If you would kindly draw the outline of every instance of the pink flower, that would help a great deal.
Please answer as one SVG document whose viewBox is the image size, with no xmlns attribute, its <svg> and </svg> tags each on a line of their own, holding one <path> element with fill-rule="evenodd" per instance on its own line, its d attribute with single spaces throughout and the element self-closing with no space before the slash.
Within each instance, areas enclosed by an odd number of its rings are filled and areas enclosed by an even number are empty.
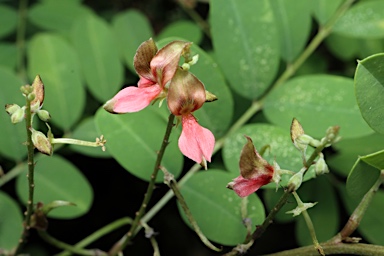
<svg viewBox="0 0 384 256">
<path fill-rule="evenodd" d="M 179 68 L 172 79 L 169 89 L 167 99 L 168 103 L 168 107 L 173 114 L 181 119 L 182 127 L 182 132 L 178 142 L 180 150 L 184 155 L 198 163 L 206 165 L 206 161 L 210 162 L 214 147 L 215 139 L 211 131 L 199 125 L 192 113 L 202 107 L 206 99 L 205 88 L 201 81 L 192 74 Z"/>
<path fill-rule="evenodd" d="M 252 141 L 250 137 L 246 136 L 247 140 L 247 144 L 243 147 L 240 158 L 239 166 L 241 175 L 234 179 L 232 182 L 228 183 L 227 188 L 233 189 L 240 197 L 244 197 L 249 195 L 257 191 L 260 187 L 269 183 L 273 180 L 274 172 L 274 167 L 269 164 L 266 160 L 261 157 L 255 148 Z"/>
<path fill-rule="evenodd" d="M 121 113 L 136 112 L 141 110 L 148 106 L 153 100 L 165 98 L 167 90 L 165 86 L 172 78 L 178 66 L 179 60 L 185 48 L 189 47 L 190 43 L 181 41 L 173 41 L 158 51 L 153 39 L 149 39 L 140 45 L 134 57 L 134 66 L 136 71 L 140 78 L 138 83 L 138 87 L 132 86 L 127 87 L 118 92 L 112 99 L 105 103 L 103 107 L 109 112 L 114 113 Z"/>
</svg>

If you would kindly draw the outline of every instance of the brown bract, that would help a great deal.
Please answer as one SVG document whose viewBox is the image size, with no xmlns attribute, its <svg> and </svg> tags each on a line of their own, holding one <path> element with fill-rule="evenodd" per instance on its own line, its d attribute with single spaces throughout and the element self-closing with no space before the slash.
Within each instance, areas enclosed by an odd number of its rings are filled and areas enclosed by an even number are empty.
<svg viewBox="0 0 384 256">
<path fill-rule="evenodd" d="M 34 80 L 32 85 L 33 91 L 34 95 L 35 93 L 35 97 L 31 102 L 31 106 L 32 106 L 38 102 L 40 107 L 43 105 L 44 99 L 44 85 L 39 75 L 37 75 Z"/>
</svg>

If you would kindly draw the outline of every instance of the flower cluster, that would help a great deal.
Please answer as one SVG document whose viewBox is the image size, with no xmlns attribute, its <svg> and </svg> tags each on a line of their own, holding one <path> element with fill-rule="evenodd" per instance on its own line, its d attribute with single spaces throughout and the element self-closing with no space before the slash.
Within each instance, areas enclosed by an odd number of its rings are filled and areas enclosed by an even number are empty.
<svg viewBox="0 0 384 256">
<path fill-rule="evenodd" d="M 162 48 L 158 50 L 154 41 L 151 38 L 140 45 L 134 57 L 134 66 L 136 71 L 140 78 L 137 86 L 130 86 L 123 89 L 116 94 L 112 99 L 105 103 L 104 108 L 111 113 L 128 113 L 140 111 L 156 100 L 162 100 L 167 99 L 168 109 L 181 121 L 182 127 L 182 132 L 178 142 L 180 150 L 184 155 L 198 163 L 205 165 L 206 160 L 210 162 L 215 142 L 213 134 L 207 129 L 199 125 L 193 114 L 193 112 L 201 108 L 206 100 L 206 93 L 205 88 L 202 82 L 184 67 L 179 67 L 179 61 L 182 56 L 189 56 L 189 50 L 191 43 L 182 41 L 173 41 Z"/>
</svg>

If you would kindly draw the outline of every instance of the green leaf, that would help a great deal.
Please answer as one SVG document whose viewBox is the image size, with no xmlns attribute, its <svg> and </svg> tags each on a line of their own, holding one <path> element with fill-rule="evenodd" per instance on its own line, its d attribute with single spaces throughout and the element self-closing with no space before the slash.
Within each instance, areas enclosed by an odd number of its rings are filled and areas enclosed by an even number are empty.
<svg viewBox="0 0 384 256">
<path fill-rule="evenodd" d="M 17 202 L 14 201 L 11 197 L 4 193 L 5 192 L 0 191 L 0 214 L 1 218 L 0 227 L 0 248 L 4 249 L 9 250 L 13 249 L 18 243 L 21 234 L 23 229 L 23 224 L 22 226 L 23 221 L 22 217 L 21 210 Z"/>
<path fill-rule="evenodd" d="M 72 28 L 72 41 L 78 54 L 87 85 L 91 93 L 100 101 L 104 102 L 111 98 L 118 90 L 121 86 L 123 81 L 123 67 L 120 61 L 118 51 L 118 46 L 113 34 L 112 30 L 106 22 L 97 16 L 91 15 L 86 16 L 76 20 L 76 24 Z"/>
<path fill-rule="evenodd" d="M 17 18 L 17 12 L 12 8 L 6 5 L 0 5 L 0 14 L 1 12 L 0 19 L 0 25 L 1 23 L 0 30 L 0 38 L 1 38 L 8 35 L 16 29 L 18 16 Z"/>
<path fill-rule="evenodd" d="M 348 176 L 349 173 L 356 161 L 359 155 L 367 155 L 382 149 L 384 144 L 384 135 L 376 133 L 370 135 L 358 138 L 350 139 L 343 139 L 332 147 L 338 152 L 326 159 L 327 164 L 329 165 L 332 172 L 334 171 L 344 176 Z"/>
<path fill-rule="evenodd" d="M 362 161 L 360 157 L 359 157 L 352 168 L 348 176 L 346 186 L 348 193 L 354 198 L 362 198 L 369 189 L 371 188 L 378 178 L 380 174 L 379 170 L 369 165 Z"/>
<path fill-rule="evenodd" d="M 279 36 L 280 34 L 280 53 L 282 58 L 287 62 L 292 62 L 304 48 L 308 39 L 311 27 L 311 10 L 312 2 L 305 0 L 274 0 L 270 1 L 275 17 Z"/>
<path fill-rule="evenodd" d="M 61 0 L 54 1 L 46 1 L 34 4 L 28 13 L 28 17 L 30 21 L 39 27 L 48 30 L 56 31 L 61 32 L 68 32 L 77 19 L 84 16 L 91 15 L 92 11 L 86 7 L 75 1 Z"/>
<path fill-rule="evenodd" d="M 384 238 L 382 235 L 383 230 L 384 222 L 382 217 L 384 209 L 383 205 L 384 199 L 384 193 L 381 189 L 375 193 L 373 198 L 362 219 L 358 228 L 359 233 L 362 234 L 363 238 L 369 242 L 373 244 L 384 245 Z M 345 188 L 340 188 L 343 200 L 346 205 L 347 210 L 351 215 L 359 202 L 359 200 L 353 199 L 346 193 Z"/>
<path fill-rule="evenodd" d="M 44 109 L 48 110 L 52 117 L 51 121 L 64 130 L 70 129 L 73 125 L 81 116 L 85 103 L 85 91 L 81 82 L 80 69 L 76 53 L 64 39 L 56 35 L 44 33 L 37 34 L 32 38 L 28 48 L 28 74 L 31 81 L 39 74 L 45 86 L 45 92 Z"/>
<path fill-rule="evenodd" d="M 113 17 L 112 24 L 113 28 L 121 54 L 124 58 L 126 65 L 132 72 L 136 72 L 133 65 L 133 59 L 137 49 L 141 43 L 147 40 L 154 35 L 152 28 L 148 19 L 145 15 L 140 12 L 136 10 L 129 10 L 118 14 Z"/>
<path fill-rule="evenodd" d="M 361 114 L 370 127 L 377 132 L 383 134 L 384 132 L 384 123 L 382 117 L 382 110 L 384 107 L 383 96 L 384 98 L 384 73 L 382 72 L 384 65 L 384 53 L 373 55 L 363 60 L 358 62 L 355 74 L 355 91 L 357 102 L 361 112 Z"/>
<path fill-rule="evenodd" d="M 0 62 L 0 66 L 6 67 L 11 70 L 14 70 L 16 66 L 17 58 L 17 50 L 16 45 L 7 43 L 0 43 L 0 57 L 1 55 Z"/>
<path fill-rule="evenodd" d="M 272 8 L 269 1 L 265 0 L 253 1 L 255 0 L 245 0 L 241 1 L 233 0 L 224 1 L 220 0 L 213 0 L 210 4 L 210 18 L 212 26 L 212 37 L 215 55 L 220 66 L 228 79 L 233 90 L 245 97 L 249 99 L 256 99 L 265 92 L 276 75 L 279 63 L 279 43 L 277 31 L 277 26 L 273 14 Z"/>
<path fill-rule="evenodd" d="M 363 120 L 358 110 L 353 90 L 353 83 L 352 79 L 342 77 L 327 75 L 308 75 L 294 78 L 274 90 L 268 95 L 264 105 L 264 113 L 271 122 L 281 127 L 289 127 L 293 117 L 298 119 L 304 128 L 305 133 L 316 138 L 321 138 L 325 136 L 325 132 L 328 127 L 337 125 L 340 126 L 340 135 L 344 138 L 352 138 L 367 135 L 373 132 Z"/>
<path fill-rule="evenodd" d="M 77 206 L 69 207 L 60 207 L 49 213 L 48 217 L 63 219 L 70 219 L 78 217 L 87 213 L 91 206 L 93 199 L 93 193 L 92 188 L 87 180 L 79 170 L 72 164 L 68 161 L 58 156 L 51 156 L 51 157 L 40 155 L 36 159 L 35 171 L 34 175 L 35 181 L 35 202 L 42 202 L 43 204 L 47 204 L 57 200 L 67 201 L 75 204 Z M 28 185 L 26 176 L 27 166 L 24 165 L 25 171 L 18 176 L 16 183 L 16 187 L 19 198 L 26 204 L 28 197 Z"/>
<path fill-rule="evenodd" d="M 331 52 L 333 55 L 339 58 L 344 61 L 354 59 L 357 54 L 359 50 L 360 46 L 360 43 L 358 39 L 345 36 L 337 34 L 332 34 L 328 37 L 327 37 L 325 42 L 327 46 L 327 47 Z"/>
<path fill-rule="evenodd" d="M 215 242 L 225 245 L 234 245 L 245 242 L 246 234 L 246 229 L 243 223 L 241 212 L 241 198 L 237 196 L 234 192 L 226 188 L 227 183 L 232 180 L 232 175 L 224 171 L 211 169 L 205 172 L 200 172 L 191 177 L 185 185 L 181 188 L 181 192 L 197 223 L 206 237 Z M 248 215 L 252 222 L 253 231 L 255 226 L 261 224 L 265 217 L 265 211 L 262 203 L 255 193 L 248 197 L 248 203 L 247 207 Z M 178 204 L 180 213 L 184 221 L 189 225 L 189 223 L 180 205 Z"/>
<path fill-rule="evenodd" d="M 113 115 L 107 112 L 103 109 L 99 109 L 96 115 L 96 125 L 107 141 L 106 148 L 109 153 L 128 171 L 134 175 L 144 180 L 149 181 L 154 168 L 157 156 L 157 152 L 160 148 L 165 132 L 167 121 L 167 112 L 164 105 L 162 109 L 155 106 L 151 106 L 139 112 L 117 115 Z M 180 174 L 182 170 L 183 158 L 178 148 L 178 136 L 180 133 L 178 129 L 173 129 L 170 138 L 170 143 L 167 147 L 161 165 L 163 166 L 177 178 Z M 159 174 L 156 181 L 159 182 L 163 181 L 163 175 Z"/>
<path fill-rule="evenodd" d="M 368 155 L 362 156 L 360 158 L 361 160 L 370 165 L 380 170 L 384 169 L 384 150 L 382 150 Z"/>
<path fill-rule="evenodd" d="M 269 147 L 266 151 L 263 156 L 271 165 L 275 159 L 282 169 L 290 170 L 296 172 L 302 168 L 302 160 L 300 152 L 293 146 L 289 133 L 289 125 L 285 130 L 279 127 L 268 124 L 248 124 L 239 129 L 239 130 L 230 136 L 225 142 L 223 149 L 223 158 L 225 166 L 232 174 L 234 178 L 239 175 L 239 166 L 240 154 L 242 149 L 246 143 L 245 135 L 249 136 L 252 139 L 256 149 L 259 150 L 264 146 L 269 145 Z M 307 180 L 315 176 L 312 167 L 303 179 Z M 283 187 L 291 176 L 282 175 L 282 183 Z M 262 187 L 265 188 L 276 188 L 276 184 L 274 183 Z M 312 153 L 313 149 L 309 148 L 307 152 L 308 157 Z"/>
<path fill-rule="evenodd" d="M 361 1 L 352 7 L 338 20 L 333 28 L 333 32 L 339 34 L 359 38 L 384 38 L 384 2 L 380 0 L 376 0 L 374 1 Z"/>
<path fill-rule="evenodd" d="M 201 41 L 203 36 L 202 32 L 198 26 L 194 23 L 190 21 L 185 20 L 181 20 L 172 23 L 165 27 L 157 36 L 157 40 L 161 40 L 170 37 L 178 37 L 194 43 L 195 45 L 199 45 Z"/>
<path fill-rule="evenodd" d="M 302 185 L 298 192 L 303 202 L 319 202 L 313 207 L 307 210 L 315 229 L 316 235 L 319 242 L 325 242 L 337 233 L 339 225 L 339 209 L 336 195 L 331 185 L 326 177 L 320 176 Z M 297 216 L 296 231 L 296 235 L 298 242 L 302 246 L 314 244 L 309 233 L 308 228 L 303 217 L 301 216 Z M 294 209 L 294 206 L 290 207 Z"/>
<path fill-rule="evenodd" d="M 191 48 L 191 54 L 200 56 L 197 63 L 191 67 L 190 72 L 194 74 L 198 79 L 202 81 L 205 86 L 205 89 L 216 95 L 218 99 L 217 101 L 205 103 L 202 108 L 193 113 L 198 118 L 199 124 L 211 130 L 217 139 L 225 134 L 232 120 L 234 109 L 234 104 L 231 92 L 227 85 L 224 77 L 216 62 L 203 50 L 195 44 L 192 44 Z M 179 38 L 168 38 L 158 42 L 159 47 L 162 47 L 174 40 L 183 40 Z"/>
<path fill-rule="evenodd" d="M 344 0 L 312 0 L 311 4 L 313 8 L 313 12 L 314 16 L 320 25 L 325 25 L 327 21 L 328 21 L 338 8 L 343 1 Z"/>
<path fill-rule="evenodd" d="M 16 124 L 12 124 L 11 121 L 10 116 L 6 113 L 4 108 L 0 112 L 0 154 L 6 157 L 15 161 L 21 161 L 25 156 L 27 152 L 26 148 L 23 144 L 26 140 L 26 130 L 24 122 Z M 0 83 L 4 86 L 0 86 L 0 106 L 4 107 L 6 104 L 18 104 L 21 106 L 25 105 L 25 99 L 22 95 L 20 88 L 23 84 L 22 80 L 18 77 L 11 71 L 5 68 L 0 67 Z"/>
<path fill-rule="evenodd" d="M 94 142 L 94 141 L 102 135 L 96 128 L 94 117 L 93 116 L 85 119 L 76 127 L 72 134 L 72 138 L 81 140 Z M 72 149 L 77 152 L 91 157 L 100 158 L 104 158 L 111 157 L 110 153 L 107 151 L 102 151 L 101 147 L 89 147 L 77 145 L 70 145 L 71 149 Z"/>
</svg>

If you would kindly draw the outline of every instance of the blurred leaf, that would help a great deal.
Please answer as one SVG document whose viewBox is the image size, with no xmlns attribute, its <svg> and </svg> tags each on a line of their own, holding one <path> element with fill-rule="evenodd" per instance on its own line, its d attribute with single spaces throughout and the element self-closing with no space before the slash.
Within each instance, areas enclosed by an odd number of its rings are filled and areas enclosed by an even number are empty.
<svg viewBox="0 0 384 256">
<path fill-rule="evenodd" d="M 26 140 L 26 130 L 24 122 L 16 124 L 12 124 L 10 117 L 5 111 L 4 106 L 7 104 L 18 104 L 21 106 L 25 105 L 25 99 L 22 95 L 20 88 L 23 84 L 22 80 L 17 77 L 13 72 L 5 68 L 0 67 L 0 105 L 2 108 L 0 112 L 0 153 L 10 159 L 16 161 L 20 161 L 26 156 L 27 152 L 26 148 L 23 144 Z"/>
<path fill-rule="evenodd" d="M 378 178 L 380 174 L 379 170 L 363 162 L 360 157 L 359 157 L 352 168 L 348 176 L 346 186 L 349 195 L 354 198 L 362 198 L 367 191 L 371 188 Z"/>
<path fill-rule="evenodd" d="M 306 59 L 306 60 L 295 73 L 294 77 L 295 76 L 299 76 L 312 74 L 316 74 L 327 73 L 329 64 L 328 63 L 326 56 L 320 53 L 315 52 Z"/>
<path fill-rule="evenodd" d="M 334 171 L 344 176 L 348 176 L 349 173 L 357 159 L 361 155 L 367 155 L 382 149 L 384 148 L 384 135 L 376 133 L 370 135 L 362 137 L 351 139 L 343 139 L 339 142 L 333 146 L 337 152 L 325 160 L 330 167 L 332 173 Z"/>
<path fill-rule="evenodd" d="M 226 188 L 227 183 L 233 179 L 232 175 L 224 171 L 211 169 L 205 172 L 200 172 L 191 177 L 185 185 L 181 188 L 181 192 L 197 223 L 206 237 L 215 242 L 225 245 L 234 245 L 245 242 L 246 234 L 246 230 L 241 215 L 241 198 L 237 196 L 234 192 Z M 265 217 L 265 212 L 263 204 L 256 194 L 248 196 L 249 201 L 247 206 L 248 216 L 252 221 L 252 227 L 261 224 Z M 189 223 L 180 205 L 178 204 L 180 213 L 184 221 L 189 225 Z"/>
<path fill-rule="evenodd" d="M 339 210 L 338 203 L 335 192 L 326 177 L 322 176 L 303 184 L 298 191 L 302 201 L 305 202 L 319 202 L 313 207 L 307 210 L 310 216 L 316 232 L 316 236 L 319 242 L 325 242 L 337 233 L 339 225 Z M 297 216 L 296 231 L 295 231 L 298 242 L 302 246 L 314 244 L 313 243 L 303 216 Z M 292 205 L 291 208 L 295 208 Z"/>
<path fill-rule="evenodd" d="M 29 20 L 36 25 L 43 29 L 56 31 L 61 32 L 68 32 L 72 26 L 76 22 L 77 18 L 89 15 L 93 12 L 86 7 L 77 2 L 80 1 L 56 0 L 54 1 L 46 1 L 34 4 L 30 9 L 28 13 Z"/>
<path fill-rule="evenodd" d="M 296 172 L 300 170 L 303 166 L 300 152 L 293 146 L 289 133 L 289 125 L 285 130 L 279 127 L 268 124 L 248 124 L 239 129 L 239 130 L 230 136 L 226 141 L 223 148 L 223 159 L 226 167 L 232 174 L 235 179 L 239 174 L 239 164 L 240 154 L 242 149 L 246 143 L 245 135 L 249 136 L 252 139 L 256 149 L 259 150 L 264 146 L 268 145 L 269 147 L 266 151 L 263 156 L 271 165 L 275 159 L 282 169 L 290 170 Z M 303 180 L 307 180 L 314 177 L 313 167 L 310 169 Z M 281 185 L 284 186 L 290 177 L 287 175 L 283 175 Z M 276 188 L 276 183 L 272 183 L 262 188 Z M 310 147 L 307 151 L 308 156 L 314 151 Z"/>
<path fill-rule="evenodd" d="M 313 12 L 314 16 L 320 25 L 325 25 L 325 24 L 331 17 L 335 12 L 343 1 L 344 0 L 312 0 L 311 3 L 313 10 Z"/>
<path fill-rule="evenodd" d="M 48 156 L 39 155 L 36 159 L 35 171 L 34 175 L 35 181 L 35 202 L 42 202 L 43 204 L 47 204 L 57 200 L 67 201 L 75 204 L 77 206 L 69 207 L 60 207 L 49 213 L 49 217 L 61 219 L 70 219 L 78 217 L 87 213 L 90 208 L 93 201 L 93 193 L 92 188 L 87 180 L 79 170 L 67 160 L 56 155 L 48 157 Z M 19 198 L 25 203 L 27 202 L 28 194 L 28 185 L 26 177 L 27 167 L 25 164 L 23 173 L 18 176 L 16 183 L 16 187 Z"/>
<path fill-rule="evenodd" d="M 287 201 L 292 203 L 286 203 L 276 215 L 274 219 L 274 221 L 276 221 L 280 223 L 286 223 L 294 221 L 296 221 L 296 219 L 292 217 L 292 214 L 286 214 L 287 211 L 292 210 L 295 206 L 294 204 L 295 200 L 293 196 L 294 195 L 290 195 Z M 267 189 L 263 191 L 263 198 L 265 202 L 266 207 L 268 210 L 268 212 L 270 212 L 276 204 L 283 194 L 283 189 L 279 189 L 278 191 L 275 191 L 275 189 Z"/>
<path fill-rule="evenodd" d="M 122 86 L 123 76 L 123 66 L 120 61 L 117 47 L 117 43 L 113 35 L 112 29 L 109 26 L 105 21 L 98 17 L 93 15 L 88 15 L 77 20 L 76 23 L 72 28 L 72 41 L 78 54 L 87 85 L 90 91 L 99 101 L 104 102 L 110 99 L 118 90 Z"/>
<path fill-rule="evenodd" d="M 15 44 L 4 43 L 0 43 L 0 66 L 6 67 L 11 70 L 14 70 L 16 66 L 17 58 L 17 49 Z"/>
<path fill-rule="evenodd" d="M 169 37 L 179 37 L 191 42 L 192 42 L 196 45 L 199 45 L 201 41 L 203 36 L 202 32 L 198 26 L 194 23 L 190 21 L 185 20 L 181 20 L 172 23 L 165 27 L 157 36 L 157 40 L 161 40 L 166 38 Z"/>
<path fill-rule="evenodd" d="M 373 55 L 363 60 L 358 62 L 355 75 L 355 91 L 357 102 L 361 112 L 361 114 L 370 127 L 377 132 L 383 134 L 384 132 L 384 124 L 382 116 L 382 110 L 384 107 L 383 96 L 384 98 L 384 73 L 382 72 L 384 65 L 384 53 Z"/>
<path fill-rule="evenodd" d="M 218 97 L 217 101 L 205 103 L 204 106 L 194 113 L 201 125 L 211 130 L 216 138 L 221 138 L 227 130 L 232 120 L 234 108 L 234 104 L 231 92 L 228 87 L 222 73 L 214 59 L 213 59 L 203 50 L 195 44 L 192 44 L 191 49 L 192 55 L 199 55 L 199 59 L 197 63 L 191 67 L 190 72 L 194 74 L 198 79 L 202 81 L 206 89 Z M 158 42 L 159 47 L 162 47 L 174 40 L 180 40 L 182 39 L 173 37 L 162 40 Z"/>
<path fill-rule="evenodd" d="M 279 36 L 280 34 L 280 53 L 282 58 L 287 62 L 293 62 L 295 59 L 304 48 L 308 39 L 311 27 L 311 10 L 312 2 L 305 0 L 274 0 L 270 1 L 275 17 Z"/>
<path fill-rule="evenodd" d="M 0 30 L 0 38 L 6 36 L 12 32 L 16 29 L 18 16 L 17 12 L 12 8 L 6 5 L 1 5 L 0 3 L 0 25 L 1 23 Z"/>
<path fill-rule="evenodd" d="M 87 141 L 93 142 L 102 135 L 101 133 L 97 131 L 94 118 L 93 116 L 85 119 L 76 127 L 71 136 L 72 138 Z M 110 153 L 107 151 L 102 151 L 101 147 L 90 147 L 75 145 L 70 145 L 71 149 L 72 149 L 77 152 L 91 157 L 100 158 L 104 158 L 111 157 Z"/>
<path fill-rule="evenodd" d="M 381 189 L 375 193 L 371 203 L 367 209 L 362 219 L 358 228 L 359 233 L 362 234 L 363 238 L 369 242 L 373 244 L 384 245 L 384 238 L 382 235 L 382 228 L 384 225 L 384 221 L 382 217 L 384 209 L 384 204 L 383 206 L 384 198 L 384 193 Z M 353 214 L 352 213 L 357 205 L 358 205 L 359 201 L 355 199 L 353 199 L 346 193 L 345 188 L 341 187 L 340 189 L 342 193 L 341 193 L 343 200 L 346 205 L 347 210 L 349 214 Z"/>
<path fill-rule="evenodd" d="M 44 109 L 48 110 L 52 117 L 51 121 L 64 130 L 69 130 L 82 114 L 85 103 L 85 91 L 81 83 L 80 70 L 78 59 L 74 50 L 69 46 L 67 42 L 60 37 L 53 34 L 41 33 L 34 36 L 31 40 L 28 49 L 28 74 L 31 81 L 33 81 L 34 77 L 39 74 L 45 86 L 45 92 Z"/>
<path fill-rule="evenodd" d="M 119 115 L 113 115 L 107 112 L 102 108 L 98 110 L 95 119 L 97 128 L 101 131 L 107 141 L 106 148 L 109 153 L 128 171 L 134 175 L 144 180 L 149 181 L 152 174 L 157 156 L 157 152 L 160 148 L 165 131 L 167 122 L 167 112 L 164 105 L 162 109 L 156 106 L 151 106 L 137 113 L 130 113 Z M 167 147 L 163 159 L 162 164 L 166 169 L 174 174 L 176 179 L 182 172 L 183 158 L 179 150 L 177 141 L 180 133 L 178 129 L 173 129 L 170 138 L 170 143 Z M 163 175 L 159 174 L 157 178 L 157 182 L 163 182 Z"/>
<path fill-rule="evenodd" d="M 20 238 L 20 233 L 21 235 L 23 227 L 22 225 L 23 221 L 20 207 L 19 207 L 18 203 L 5 193 L 0 190 L 0 214 L 1 218 L 0 227 L 0 248 L 8 250 L 12 249 L 17 245 Z"/>
<path fill-rule="evenodd" d="M 350 60 L 356 57 L 357 53 L 359 50 L 360 44 L 358 39 L 345 36 L 337 34 L 332 34 L 326 38 L 325 42 L 328 48 L 334 56 L 341 59 L 345 61 Z"/>
<path fill-rule="evenodd" d="M 359 38 L 384 38 L 384 2 L 381 0 L 373 0 L 371 1 L 361 1 L 353 6 L 338 20 L 333 29 L 333 32 L 339 34 Z"/>
<path fill-rule="evenodd" d="M 340 135 L 344 138 L 352 138 L 370 134 L 373 132 L 363 120 L 359 112 L 354 95 L 353 84 L 353 80 L 348 78 L 328 75 L 308 75 L 294 78 L 274 90 L 268 95 L 264 105 L 264 113 L 271 122 L 281 127 L 289 127 L 293 117 L 297 118 L 301 122 L 306 134 L 319 139 L 323 137 L 328 127 L 336 125 L 340 126 Z"/>
<path fill-rule="evenodd" d="M 265 92 L 276 75 L 279 63 L 279 44 L 277 31 L 277 27 L 270 2 L 266 0 L 261 0 L 257 1 L 249 0 L 238 1 L 234 0 L 229 0 L 224 2 L 220 0 L 212 0 L 210 4 L 210 19 L 212 26 L 212 37 L 215 55 L 220 66 L 228 79 L 233 90 L 245 97 L 249 99 L 256 99 Z"/>
<path fill-rule="evenodd" d="M 133 64 L 133 59 L 137 49 L 141 43 L 147 40 L 154 35 L 152 28 L 148 19 L 145 15 L 140 12 L 136 10 L 128 10 L 114 16 L 112 22 L 113 30 L 117 39 L 121 53 L 124 58 L 126 64 L 131 71 L 135 72 Z"/>
</svg>

